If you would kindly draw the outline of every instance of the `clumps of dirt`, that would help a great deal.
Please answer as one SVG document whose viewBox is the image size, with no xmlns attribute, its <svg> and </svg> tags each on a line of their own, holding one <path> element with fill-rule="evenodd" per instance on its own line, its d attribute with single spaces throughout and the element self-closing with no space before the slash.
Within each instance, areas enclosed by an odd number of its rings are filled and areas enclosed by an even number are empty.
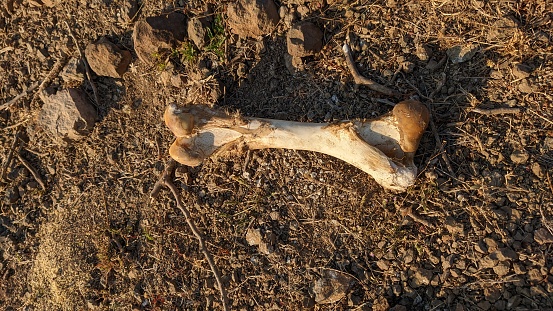
<svg viewBox="0 0 553 311">
<path fill-rule="evenodd" d="M 139 59 L 146 64 L 151 66 L 161 62 L 163 55 L 168 54 L 174 45 L 173 40 L 175 40 L 171 32 L 155 28 L 149 23 L 145 21 L 139 21 L 134 24 L 133 37 L 134 49 Z M 180 29 L 184 24 L 179 26 Z"/>
<path fill-rule="evenodd" d="M 98 76 L 104 76 L 116 78 L 122 78 L 124 73 L 126 72 L 132 59 L 131 54 L 129 51 L 119 49 L 117 46 L 110 42 L 107 38 L 104 37 L 93 43 L 88 44 L 84 52 L 89 66 Z"/>
<path fill-rule="evenodd" d="M 323 33 L 315 24 L 308 22 L 301 22 L 291 27 L 287 35 L 287 45 L 288 53 L 294 57 L 304 57 L 313 55 L 321 51 L 323 44 Z"/>
<path fill-rule="evenodd" d="M 257 1 L 243 0 L 229 3 L 227 6 L 227 21 L 233 33 L 245 38 L 249 37 L 254 38 L 264 35 L 270 34 L 276 27 L 279 20 L 278 10 L 273 0 L 259 0 Z"/>
</svg>

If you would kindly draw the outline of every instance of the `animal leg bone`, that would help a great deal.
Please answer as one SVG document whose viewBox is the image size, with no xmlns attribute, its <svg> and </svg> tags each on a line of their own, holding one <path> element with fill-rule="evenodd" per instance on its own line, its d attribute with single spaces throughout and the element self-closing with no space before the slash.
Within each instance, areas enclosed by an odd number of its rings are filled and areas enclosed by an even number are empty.
<svg viewBox="0 0 553 311">
<path fill-rule="evenodd" d="M 220 153 L 244 146 L 251 149 L 279 148 L 320 152 L 340 159 L 366 172 L 385 188 L 397 191 L 404 191 L 414 183 L 418 170 L 412 161 L 421 137 L 429 122 L 429 113 L 426 107 L 418 101 L 409 100 L 398 103 L 391 112 L 375 119 L 359 121 L 343 121 L 332 123 L 308 123 L 269 119 L 243 117 L 216 110 L 200 105 L 190 105 L 180 109 L 174 104 L 169 105 L 164 114 L 165 123 L 177 138 L 169 150 L 171 157 L 180 163 L 190 166 L 198 166 L 206 159 Z"/>
</svg>

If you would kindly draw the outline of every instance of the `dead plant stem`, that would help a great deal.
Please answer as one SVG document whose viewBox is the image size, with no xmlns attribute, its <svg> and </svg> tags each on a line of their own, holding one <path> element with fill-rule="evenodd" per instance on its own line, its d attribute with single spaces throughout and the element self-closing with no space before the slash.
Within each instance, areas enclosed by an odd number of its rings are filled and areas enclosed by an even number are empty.
<svg viewBox="0 0 553 311">
<path fill-rule="evenodd" d="M 26 96 L 31 92 L 38 87 L 39 83 L 38 82 L 34 82 L 31 86 L 16 96 L 12 99 L 5 103 L 1 105 L 0 106 L 0 110 L 2 110 L 8 108 L 12 105 L 14 104 L 22 98 Z"/>
<path fill-rule="evenodd" d="M 16 156 L 18 159 L 30 172 L 39 185 L 41 186 L 42 190 L 46 190 L 46 187 L 44 182 L 34 167 L 25 159 L 18 153 L 16 153 Z"/>
<path fill-rule="evenodd" d="M 353 77 L 356 84 L 368 86 L 367 87 L 372 90 L 389 96 L 400 97 L 401 93 L 391 89 L 376 82 L 361 75 L 358 71 L 355 65 L 351 51 L 349 46 L 346 42 L 343 46 L 343 50 L 346 60 L 347 65 Z"/>
<path fill-rule="evenodd" d="M 182 204 L 181 197 L 176 187 L 173 182 L 173 178 L 176 165 L 176 160 L 170 159 L 166 162 L 166 167 L 162 175 L 158 181 L 154 186 L 154 188 L 151 193 L 151 197 L 156 197 L 159 193 L 161 186 L 166 186 L 172 193 L 175 199 L 177 208 L 182 212 L 189 227 L 194 235 L 198 239 L 199 246 L 209 265 L 218 285 L 222 302 L 223 310 L 228 310 L 228 299 L 226 290 L 221 279 L 220 273 L 215 263 L 211 254 L 205 244 L 202 234 L 195 224 L 188 209 Z"/>
<path fill-rule="evenodd" d="M 13 157 L 13 155 L 18 144 L 19 138 L 20 129 L 18 129 L 15 134 L 14 137 L 11 147 L 5 162 L 2 168 L 2 170 L 0 176 L 0 181 L 5 179 L 4 178 L 7 170 L 10 164 Z"/>
<path fill-rule="evenodd" d="M 485 109 L 475 108 L 471 111 L 473 112 L 489 116 L 491 115 L 508 114 L 519 114 L 520 112 L 520 108 L 505 108 Z"/>
</svg>

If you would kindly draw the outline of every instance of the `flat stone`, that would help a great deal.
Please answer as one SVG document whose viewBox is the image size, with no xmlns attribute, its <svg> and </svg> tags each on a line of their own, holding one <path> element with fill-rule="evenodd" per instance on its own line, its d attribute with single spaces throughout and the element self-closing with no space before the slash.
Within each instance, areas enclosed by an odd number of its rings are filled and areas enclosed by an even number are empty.
<svg viewBox="0 0 553 311">
<path fill-rule="evenodd" d="M 481 309 L 485 311 L 489 310 L 491 307 L 491 303 L 486 300 L 484 300 L 477 303 L 477 306 Z"/>
<path fill-rule="evenodd" d="M 502 276 L 506 275 L 509 273 L 510 269 L 509 265 L 504 263 L 501 263 L 494 267 L 493 268 L 494 273 L 501 277 Z"/>
<path fill-rule="evenodd" d="M 476 53 L 479 49 L 479 46 L 475 44 L 471 44 L 467 45 L 461 45 L 455 46 L 447 50 L 446 53 L 450 59 L 454 64 L 458 63 L 462 63 L 472 59 Z"/>
<path fill-rule="evenodd" d="M 79 89 L 74 88 L 70 88 L 59 91 L 55 94 L 50 96 L 42 95 L 41 98 L 44 102 L 36 123 L 38 127 L 52 134 L 55 138 L 77 140 L 90 132 L 98 118 L 96 110 L 88 101 L 84 92 Z"/>
<path fill-rule="evenodd" d="M 529 153 L 524 150 L 517 150 L 513 152 L 510 157 L 512 162 L 516 164 L 523 164 L 527 162 L 529 158 Z"/>
<path fill-rule="evenodd" d="M 534 239 L 537 243 L 541 245 L 551 243 L 553 243 L 553 236 L 550 231 L 546 228 L 542 227 L 534 231 Z"/>
<path fill-rule="evenodd" d="M 509 17 L 504 17 L 506 18 L 501 18 L 494 22 L 488 30 L 487 35 L 487 41 L 504 41 L 510 39 L 517 27 L 517 23 L 513 19 Z"/>
<path fill-rule="evenodd" d="M 129 51 L 119 49 L 115 44 L 109 42 L 107 38 L 103 37 L 94 43 L 90 43 L 85 50 L 85 56 L 90 67 L 98 76 L 106 76 L 116 78 L 122 78 L 128 67 L 132 59 L 132 57 Z"/>
<path fill-rule="evenodd" d="M 389 268 L 389 262 L 387 260 L 381 259 L 376 262 L 376 264 L 380 270 L 385 271 L 387 271 Z"/>
<path fill-rule="evenodd" d="M 245 38 L 249 37 L 254 38 L 271 33 L 275 29 L 279 19 L 279 14 L 276 6 L 273 0 L 237 0 L 239 1 L 229 3 L 227 7 L 227 21 L 230 27 L 232 33 L 236 34 L 241 37 Z"/>
<path fill-rule="evenodd" d="M 304 70 L 305 68 L 302 60 L 301 57 L 295 57 L 287 53 L 284 54 L 284 59 L 285 65 L 288 70 L 290 74 L 294 74 Z"/>
<path fill-rule="evenodd" d="M 323 40 L 323 33 L 315 24 L 308 22 L 302 22 L 291 27 L 287 34 L 287 49 L 289 54 L 296 57 L 303 57 L 315 54 L 321 50 L 323 45 L 322 38 Z"/>
<path fill-rule="evenodd" d="M 544 171 L 542 167 L 538 162 L 535 162 L 531 164 L 531 169 L 535 176 L 539 178 L 543 178 L 545 175 Z"/>
<path fill-rule="evenodd" d="M 315 301 L 320 304 L 325 304 L 337 302 L 346 296 L 349 290 L 354 283 L 354 279 L 350 276 L 346 274 L 335 270 L 325 269 L 321 271 L 321 278 L 317 279 L 312 289 L 315 296 Z"/>
<path fill-rule="evenodd" d="M 246 234 L 246 241 L 247 241 L 249 245 L 254 246 L 260 245 L 263 241 L 262 240 L 262 235 L 260 230 L 258 229 L 253 229 L 249 228 Z"/>
<path fill-rule="evenodd" d="M 484 256 L 479 260 L 479 264 L 480 268 L 484 268 L 484 269 L 488 268 L 492 268 L 496 266 L 498 262 L 498 260 L 494 259 L 489 256 Z"/>
<path fill-rule="evenodd" d="M 527 66 L 522 64 L 515 64 L 513 67 L 512 72 L 513 76 L 518 79 L 524 79 L 529 77 L 530 75 L 531 70 L 530 67 Z"/>
</svg>

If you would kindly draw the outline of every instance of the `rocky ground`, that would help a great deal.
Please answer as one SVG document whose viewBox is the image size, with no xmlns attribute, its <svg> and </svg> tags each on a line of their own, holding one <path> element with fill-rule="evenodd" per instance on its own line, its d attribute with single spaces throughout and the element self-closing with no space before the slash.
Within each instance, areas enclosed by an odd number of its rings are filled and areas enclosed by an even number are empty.
<svg viewBox="0 0 553 311">
<path fill-rule="evenodd" d="M 233 310 L 553 310 L 553 47 L 553 3 L 549 0 L 521 1 L 464 0 L 450 1 L 356 0 L 159 1 L 111 0 L 4 0 L 0 5 L 0 146 L 0 305 L 2 310 L 207 310 L 223 308 L 212 271 L 168 190 L 152 200 L 149 194 L 164 169 L 173 137 L 161 120 L 167 104 L 203 104 L 251 116 L 310 122 L 371 118 L 391 110 L 389 103 L 415 97 L 432 109 L 432 123 L 422 139 L 415 160 L 420 172 L 416 184 L 403 194 L 386 191 L 360 171 L 334 158 L 310 152 L 270 150 L 225 154 L 194 168 L 177 167 L 175 182 L 219 269 Z M 341 47 L 347 41 L 362 75 L 403 94 L 394 98 L 355 84 L 346 65 Z M 87 74 L 83 57 L 91 68 Z"/>
</svg>

